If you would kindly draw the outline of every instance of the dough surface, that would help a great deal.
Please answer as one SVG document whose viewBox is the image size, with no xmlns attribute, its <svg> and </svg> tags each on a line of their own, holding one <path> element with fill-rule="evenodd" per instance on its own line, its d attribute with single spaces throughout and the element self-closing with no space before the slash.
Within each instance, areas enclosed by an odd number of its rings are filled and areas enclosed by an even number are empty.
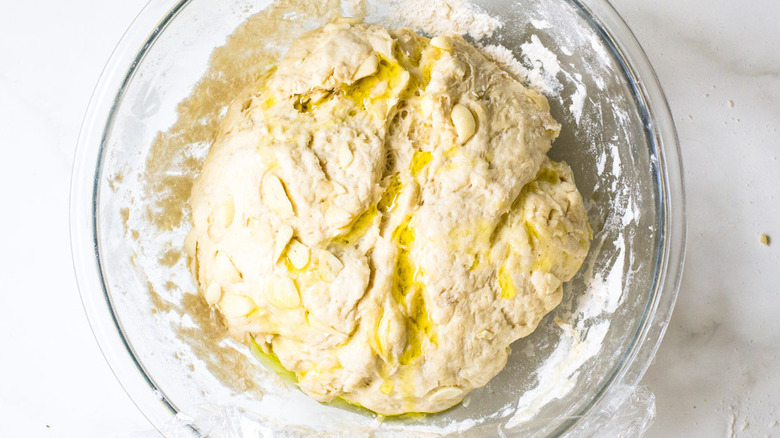
<svg viewBox="0 0 780 438">
<path fill-rule="evenodd" d="M 324 403 L 338 396 L 384 415 L 439 411 L 455 405 L 471 390 L 484 385 L 506 365 L 510 343 L 531 333 L 543 317 L 562 301 L 562 284 L 575 274 L 586 256 L 591 238 L 584 206 L 568 165 L 549 160 L 546 154 L 561 128 L 550 115 L 546 98 L 510 77 L 457 35 L 426 39 L 407 29 L 391 30 L 343 18 L 297 39 L 280 62 L 232 103 L 192 191 L 193 227 L 185 242 L 193 274 L 203 298 L 220 312 L 231 335 L 276 356 L 284 367 L 296 374 L 301 390 Z"/>
</svg>

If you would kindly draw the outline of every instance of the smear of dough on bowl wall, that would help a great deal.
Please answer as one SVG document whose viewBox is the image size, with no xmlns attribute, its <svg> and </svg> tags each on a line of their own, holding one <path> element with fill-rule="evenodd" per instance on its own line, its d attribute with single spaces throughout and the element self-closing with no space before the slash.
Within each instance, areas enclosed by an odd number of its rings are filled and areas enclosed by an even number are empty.
<svg viewBox="0 0 780 438">
<path fill-rule="evenodd" d="M 459 36 L 420 37 L 407 27 L 393 30 L 342 17 L 295 40 L 280 62 L 233 101 L 192 191 L 193 228 L 185 241 L 191 267 L 205 300 L 220 312 L 229 331 L 239 341 L 255 344 L 296 375 L 300 389 L 319 401 L 329 402 L 338 397 L 384 415 L 440 411 L 455 405 L 472 389 L 483 386 L 505 366 L 512 342 L 531 333 L 545 315 L 562 301 L 562 283 L 573 277 L 587 254 L 591 237 L 584 205 L 567 164 L 550 161 L 545 154 L 560 131 L 543 96 L 519 83 Z"/>
<path fill-rule="evenodd" d="M 458 404 L 443 415 L 396 426 L 406 431 L 441 433 L 463 430 L 494 420 L 522 425 L 589 377 L 578 372 L 609 341 L 610 315 L 620 307 L 635 268 L 630 230 L 651 217 L 639 211 L 639 189 L 622 174 L 635 158 L 617 146 L 635 136 L 627 127 L 636 123 L 624 97 L 608 89 L 617 68 L 592 33 L 569 16 L 528 9 L 524 40 L 505 47 L 496 35 L 512 25 L 461 0 L 345 2 L 282 1 L 266 4 L 234 25 L 228 40 L 216 42 L 205 73 L 182 66 L 178 104 L 152 139 L 137 164 L 112 165 L 121 152 L 108 156 L 108 189 L 115 193 L 110 207 L 125 235 L 128 255 L 150 293 L 142 300 L 122 295 L 114 297 L 129 335 L 167 345 L 171 358 L 163 360 L 151 342 L 134 345 L 135 352 L 151 371 L 182 362 L 189 371 L 174 385 L 157 376 L 165 397 L 246 406 L 267 424 L 376 429 L 369 416 L 321 405 L 313 402 L 343 399 L 382 414 L 439 411 Z M 622 130 L 614 138 L 598 131 L 608 117 Z M 594 53 L 575 68 L 573 46 Z M 299 406 L 316 413 L 302 420 L 294 414 Z M 571 29 L 551 40 L 551 28 Z M 561 146 L 576 145 L 562 156 Z M 348 14 L 364 20 L 339 19 Z"/>
</svg>

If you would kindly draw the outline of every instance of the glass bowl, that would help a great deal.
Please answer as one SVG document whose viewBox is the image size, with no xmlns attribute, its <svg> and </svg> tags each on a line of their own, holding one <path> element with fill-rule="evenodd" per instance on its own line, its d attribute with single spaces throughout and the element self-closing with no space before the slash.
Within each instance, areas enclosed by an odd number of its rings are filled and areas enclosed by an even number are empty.
<svg viewBox="0 0 780 438">
<path fill-rule="evenodd" d="M 471 393 L 462 404 L 440 414 L 383 419 L 357 410 L 314 402 L 257 359 L 246 347 L 225 338 L 197 296 L 182 254 L 183 237 L 188 228 L 189 214 L 186 203 L 192 179 L 209 146 L 209 135 L 228 101 L 226 96 L 259 67 L 245 60 L 262 59 L 252 46 L 282 53 L 291 36 L 322 25 L 323 2 L 285 1 L 284 8 L 270 1 L 228 0 L 152 0 L 138 16 L 117 47 L 100 78 L 83 124 L 74 166 L 71 193 L 71 239 L 78 282 L 86 313 L 105 357 L 126 391 L 155 427 L 162 428 L 177 413 L 210 410 L 214 419 L 237 415 L 265 430 L 301 435 L 307 432 L 352 434 L 432 434 L 557 436 L 604 426 L 605 413 L 620 412 L 651 361 L 668 322 L 679 286 L 685 243 L 684 198 L 678 145 L 674 126 L 663 92 L 645 55 L 626 25 L 606 0 L 575 0 L 481 1 L 478 6 L 504 24 L 480 45 L 504 45 L 520 62 L 513 71 L 543 90 L 550 101 L 552 115 L 564 126 L 549 155 L 570 164 L 585 200 L 594 237 L 591 253 L 577 276 L 565 286 L 564 300 L 529 337 L 516 341 L 507 367 L 486 386 Z M 392 9 L 381 5 L 368 9 L 367 21 L 393 24 Z M 652 413 L 647 409 L 635 415 L 641 424 Z M 209 433 L 195 424 L 190 430 L 193 435 Z M 272 10 L 282 22 L 265 20 Z M 240 52 L 244 58 L 220 59 Z M 344 14 L 354 2 L 344 2 Z M 253 16 L 254 26 L 242 25 Z M 233 51 L 214 49 L 226 45 Z"/>
</svg>

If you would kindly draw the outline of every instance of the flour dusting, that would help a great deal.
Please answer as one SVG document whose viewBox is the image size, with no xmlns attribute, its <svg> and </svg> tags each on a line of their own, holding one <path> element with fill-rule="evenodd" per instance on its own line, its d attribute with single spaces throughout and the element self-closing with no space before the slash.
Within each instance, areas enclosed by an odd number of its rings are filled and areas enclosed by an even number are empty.
<svg viewBox="0 0 780 438">
<path fill-rule="evenodd" d="M 562 85 L 556 76 L 561 72 L 561 67 L 556 54 L 544 46 L 537 35 L 531 35 L 530 41 L 522 44 L 521 49 L 524 57 L 528 59 L 534 68 L 529 71 L 528 75 L 528 79 L 531 84 L 541 88 L 542 91 L 548 94 L 558 93 L 562 90 Z"/>
<path fill-rule="evenodd" d="M 535 88 L 540 89 L 542 85 L 530 83 L 529 76 L 529 70 L 519 62 L 512 52 L 502 45 L 490 44 L 481 46 L 480 49 L 486 57 L 496 63 L 508 73 L 516 79 Z"/>
<path fill-rule="evenodd" d="M 502 22 L 497 18 L 489 15 L 467 0 L 429 0 L 425 1 L 409 0 L 389 0 L 392 12 L 391 17 L 408 26 L 419 29 L 431 35 L 451 34 L 468 35 L 477 40 L 491 35 L 502 26 Z"/>
<path fill-rule="evenodd" d="M 583 363 L 598 354 L 609 327 L 609 321 L 603 321 L 591 327 L 586 331 L 582 340 L 571 338 L 563 338 L 549 358 L 536 372 L 539 377 L 538 386 L 522 395 L 518 401 L 514 413 L 507 423 L 508 428 L 516 427 L 522 423 L 530 421 L 549 421 L 549 419 L 535 418 L 536 414 L 549 402 L 555 399 L 560 399 L 573 389 L 579 376 L 579 370 Z"/>
</svg>

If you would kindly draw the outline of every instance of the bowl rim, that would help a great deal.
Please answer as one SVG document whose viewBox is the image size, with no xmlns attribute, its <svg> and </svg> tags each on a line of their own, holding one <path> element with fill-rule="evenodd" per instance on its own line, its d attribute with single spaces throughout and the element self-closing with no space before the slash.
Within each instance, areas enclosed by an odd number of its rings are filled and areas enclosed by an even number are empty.
<svg viewBox="0 0 780 438">
<path fill-rule="evenodd" d="M 136 406 L 155 428 L 160 429 L 178 410 L 165 396 L 137 358 L 130 343 L 125 339 L 105 285 L 100 263 L 96 209 L 106 133 L 110 131 L 114 113 L 137 67 L 158 36 L 192 0 L 150 0 L 139 13 L 125 32 L 104 67 L 90 100 L 79 134 L 71 175 L 69 225 L 72 260 L 83 307 L 94 336 L 107 363 L 120 384 Z M 572 431 L 596 406 L 613 397 L 626 386 L 636 387 L 647 369 L 665 333 L 679 290 L 684 262 L 687 233 L 682 165 L 678 138 L 669 105 L 655 72 L 635 36 L 608 0 L 563 0 L 580 10 L 619 62 L 632 88 L 651 149 L 651 170 L 658 184 L 656 203 L 659 222 L 651 300 L 647 304 L 629 350 L 616 365 L 594 398 L 581 409 L 581 413 L 563 422 L 552 434 L 560 436 Z"/>
</svg>

